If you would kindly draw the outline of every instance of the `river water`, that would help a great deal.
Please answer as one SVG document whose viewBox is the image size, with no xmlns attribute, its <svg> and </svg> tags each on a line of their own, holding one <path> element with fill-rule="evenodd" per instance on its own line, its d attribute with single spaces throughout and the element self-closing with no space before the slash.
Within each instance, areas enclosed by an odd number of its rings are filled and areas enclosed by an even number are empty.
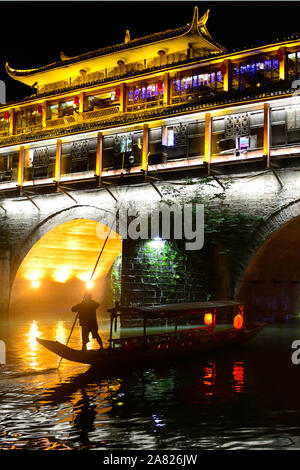
<svg viewBox="0 0 300 470">
<path fill-rule="evenodd" d="M 300 339 L 300 322 L 280 325 L 267 325 L 252 342 L 229 351 L 211 354 L 165 367 L 157 367 L 133 372 L 128 376 L 100 377 L 84 365 L 79 365 L 63 360 L 59 371 L 55 370 L 58 364 L 58 358 L 37 343 L 36 336 L 66 342 L 72 322 L 51 320 L 13 320 L 8 323 L 0 323 L 0 338 L 6 342 L 7 352 L 7 364 L 0 366 L 0 449 L 101 449 L 105 450 L 124 449 L 171 449 L 300 449 L 300 365 L 293 365 L 291 361 L 291 343 L 296 339 Z M 70 343 L 71 347 L 80 347 L 80 333 L 77 327 Z M 103 324 L 99 331 L 106 342 L 108 335 L 108 324 Z"/>
</svg>

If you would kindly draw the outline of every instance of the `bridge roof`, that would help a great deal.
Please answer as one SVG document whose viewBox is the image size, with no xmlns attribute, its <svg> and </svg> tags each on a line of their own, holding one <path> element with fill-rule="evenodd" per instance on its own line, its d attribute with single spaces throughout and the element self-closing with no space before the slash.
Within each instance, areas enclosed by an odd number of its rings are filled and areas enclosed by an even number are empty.
<svg viewBox="0 0 300 470">
<path fill-rule="evenodd" d="M 122 43 L 102 48 L 72 57 L 68 57 L 61 51 L 60 56 L 61 60 L 41 67 L 24 70 L 11 68 L 6 62 L 6 70 L 9 76 L 30 86 L 34 86 L 34 83 L 50 83 L 54 75 L 49 72 L 56 71 L 56 80 L 62 79 L 79 71 L 78 64 L 82 67 L 86 66 L 91 70 L 96 70 L 103 61 L 99 62 L 100 58 L 105 57 L 106 65 L 109 60 L 112 55 L 112 59 L 116 65 L 116 53 L 129 51 L 132 57 L 137 57 L 137 51 L 139 48 L 139 54 L 145 55 L 153 53 L 154 49 L 148 48 L 146 51 L 145 46 L 155 45 L 155 54 L 157 55 L 159 44 L 163 47 L 175 52 L 174 47 L 183 46 L 186 50 L 188 47 L 188 41 L 193 43 L 198 49 L 202 49 L 206 56 L 226 51 L 225 48 L 213 40 L 207 29 L 206 24 L 209 14 L 209 10 L 199 19 L 198 8 L 195 6 L 192 22 L 180 27 L 159 32 L 131 40 L 129 31 L 126 31 L 125 41 Z M 178 41 L 174 44 L 174 39 L 182 39 L 182 41 Z"/>
</svg>

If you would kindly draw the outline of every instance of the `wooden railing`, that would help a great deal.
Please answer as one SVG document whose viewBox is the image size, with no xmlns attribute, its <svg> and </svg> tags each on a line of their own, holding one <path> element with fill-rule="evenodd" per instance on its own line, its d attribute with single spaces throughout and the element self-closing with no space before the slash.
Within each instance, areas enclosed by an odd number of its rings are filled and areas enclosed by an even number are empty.
<svg viewBox="0 0 300 470">
<path fill-rule="evenodd" d="M 88 120 L 108 118 L 112 116 L 113 115 L 118 114 L 120 110 L 119 106 L 111 106 L 113 107 L 104 108 L 96 110 L 86 112 L 82 114 L 83 121 Z"/>
<path fill-rule="evenodd" d="M 55 119 L 51 119 L 46 121 L 46 128 L 53 127 L 68 125 L 75 123 L 79 120 L 79 115 L 74 113 L 75 114 L 70 115 Z"/>
<path fill-rule="evenodd" d="M 20 134 L 34 131 L 40 129 L 42 129 L 42 123 L 39 123 L 41 124 L 27 126 L 25 127 L 16 128 L 16 134 Z"/>
<path fill-rule="evenodd" d="M 119 78 L 128 74 L 138 72 L 149 69 L 162 67 L 188 60 L 187 50 L 183 50 L 175 53 L 167 54 L 163 56 L 150 58 L 143 60 L 109 68 L 81 76 L 74 77 L 69 80 L 64 80 L 45 85 L 39 88 L 39 93 L 45 93 L 71 87 L 81 85 L 88 85 L 101 80 Z M 194 58 L 196 58 L 196 51 L 194 51 Z M 203 54 L 197 54 L 198 58 Z"/>
</svg>

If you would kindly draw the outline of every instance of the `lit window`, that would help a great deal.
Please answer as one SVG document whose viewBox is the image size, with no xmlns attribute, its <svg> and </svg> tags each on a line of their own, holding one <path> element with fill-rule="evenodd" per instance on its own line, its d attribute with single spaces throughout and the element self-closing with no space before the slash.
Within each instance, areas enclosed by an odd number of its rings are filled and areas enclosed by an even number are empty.
<svg viewBox="0 0 300 470">
<path fill-rule="evenodd" d="M 236 149 L 242 151 L 247 151 L 249 146 L 249 137 L 247 136 L 241 136 L 236 138 Z"/>
<path fill-rule="evenodd" d="M 174 146 L 174 129 L 173 127 L 169 127 L 167 131 L 167 146 Z"/>
<path fill-rule="evenodd" d="M 131 152 L 132 150 L 132 138 L 131 134 L 127 135 L 123 135 L 121 136 L 120 149 L 121 153 Z"/>
</svg>

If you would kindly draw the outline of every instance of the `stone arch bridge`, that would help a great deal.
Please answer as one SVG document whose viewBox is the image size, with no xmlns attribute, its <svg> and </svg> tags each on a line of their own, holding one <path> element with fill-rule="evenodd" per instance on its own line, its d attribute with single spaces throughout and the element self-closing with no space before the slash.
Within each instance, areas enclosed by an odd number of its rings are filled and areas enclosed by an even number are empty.
<svg viewBox="0 0 300 470">
<path fill-rule="evenodd" d="M 230 187 L 226 189 L 225 202 L 233 213 L 241 213 L 263 217 L 263 221 L 252 235 L 251 243 L 242 247 L 234 268 L 229 277 L 230 282 L 221 260 L 215 273 L 217 287 L 216 296 L 238 298 L 247 302 L 248 310 L 252 316 L 261 318 L 298 313 L 298 298 L 300 294 L 300 190 L 299 167 L 293 163 L 293 167 L 287 167 L 278 170 L 275 177 L 272 171 L 257 167 L 231 168 L 230 175 L 232 179 Z M 96 226 L 99 222 L 107 226 L 107 214 L 112 213 L 116 206 L 116 199 L 129 202 L 139 209 L 147 203 L 154 204 L 161 198 L 151 184 L 142 183 L 117 186 L 110 186 L 110 192 L 101 187 L 78 185 L 68 192 L 54 192 L 38 191 L 33 195 L 12 195 L 8 193 L 2 197 L 0 223 L 1 230 L 0 269 L 1 276 L 0 293 L 0 318 L 7 319 L 9 314 L 11 294 L 20 268 L 32 251 L 47 234 L 53 233 L 61 227 L 54 249 L 59 251 L 64 235 L 64 227 L 68 228 L 68 237 L 76 232 L 72 223 L 77 220 L 77 227 L 88 221 Z M 119 252 L 123 252 L 122 297 L 125 302 L 136 302 L 132 287 L 143 292 L 143 298 L 148 302 L 157 302 L 165 299 L 163 294 L 164 286 L 160 286 L 160 297 L 147 296 L 146 292 L 153 293 L 153 284 L 143 280 L 138 268 L 139 258 L 133 247 L 135 242 L 131 240 L 130 249 L 119 241 L 119 246 L 107 246 L 107 252 L 113 254 L 107 257 L 106 275 Z M 193 288 L 179 290 L 182 301 L 197 300 L 197 282 Z M 180 186 L 180 177 L 173 175 L 168 184 L 176 181 L 176 189 L 184 194 L 184 185 Z M 157 188 L 162 191 L 166 182 L 156 182 Z M 194 274 L 201 267 L 194 266 Z M 76 248 L 72 256 L 76 258 Z M 182 280 L 178 279 L 178 285 L 182 284 Z M 56 264 L 58 258 L 51 261 Z M 37 249 L 34 256 L 38 256 Z"/>
</svg>

